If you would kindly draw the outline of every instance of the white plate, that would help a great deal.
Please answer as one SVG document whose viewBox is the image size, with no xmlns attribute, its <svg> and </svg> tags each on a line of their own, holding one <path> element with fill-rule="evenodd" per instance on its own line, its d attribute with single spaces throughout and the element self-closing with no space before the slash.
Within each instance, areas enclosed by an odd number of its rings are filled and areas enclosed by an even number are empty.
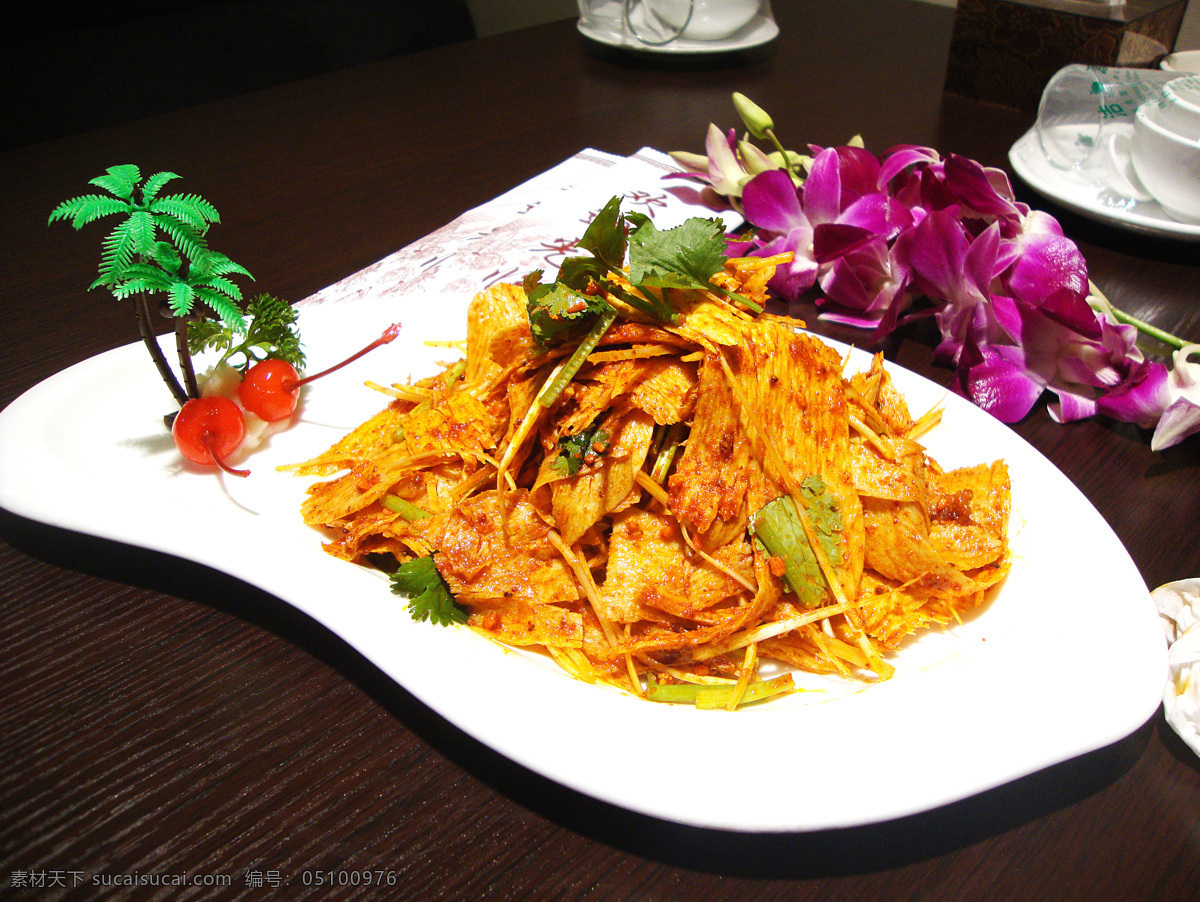
<svg viewBox="0 0 1200 902">
<path fill-rule="evenodd" d="M 1086 499 L 1057 469 L 1004 425 L 929 381 L 897 368 L 892 373 L 917 412 L 945 400 L 945 420 L 927 439 L 932 454 L 947 468 L 1005 457 L 1013 479 L 1012 573 L 986 610 L 951 631 L 927 633 L 892 656 L 897 676 L 875 687 L 804 675 L 804 692 L 730 714 L 648 703 L 616 690 L 575 682 L 545 660 L 503 648 L 465 629 L 413 623 L 381 574 L 336 560 L 321 551 L 321 536 L 301 524 L 298 509 L 307 481 L 273 469 L 317 454 L 384 404 L 361 380 L 398 381 L 454 354 L 422 342 L 463 336 L 466 298 L 431 297 L 318 305 L 303 308 L 301 323 L 313 372 L 365 343 L 396 317 L 405 323 L 401 339 L 307 389 L 299 421 L 248 458 L 249 479 L 226 478 L 182 464 L 161 424 L 170 400 L 142 346 L 134 343 L 87 360 L 44 381 L 0 412 L 0 505 L 29 518 L 199 561 L 268 590 L 327 626 L 428 706 L 489 747 L 556 782 L 623 808 L 685 824 L 741 831 L 805 831 L 865 824 L 912 814 L 963 798 L 1121 739 L 1140 727 L 1159 706 L 1166 673 L 1166 645 L 1145 584 L 1118 539 Z M 855 367 L 867 364 L 868 356 L 855 351 Z"/>
<path fill-rule="evenodd" d="M 1133 201 L 1114 191 L 1099 187 L 1086 179 L 1057 169 L 1050 164 L 1039 146 L 1036 131 L 1032 128 L 1014 144 L 1009 152 L 1009 160 L 1016 174 L 1039 193 L 1088 218 L 1136 232 L 1191 241 L 1200 240 L 1200 224 L 1187 224 L 1171 219 L 1155 201 Z"/>
<path fill-rule="evenodd" d="M 581 19 L 578 24 L 578 30 L 587 38 L 609 46 L 647 53 L 678 55 L 690 55 L 724 53 L 754 48 L 766 44 L 779 35 L 779 28 L 773 17 L 759 14 L 755 16 L 749 23 L 729 38 L 712 41 L 701 41 L 681 38 L 664 45 L 649 45 L 641 42 L 631 35 L 623 34 L 619 28 L 610 29 L 596 26 Z"/>
</svg>

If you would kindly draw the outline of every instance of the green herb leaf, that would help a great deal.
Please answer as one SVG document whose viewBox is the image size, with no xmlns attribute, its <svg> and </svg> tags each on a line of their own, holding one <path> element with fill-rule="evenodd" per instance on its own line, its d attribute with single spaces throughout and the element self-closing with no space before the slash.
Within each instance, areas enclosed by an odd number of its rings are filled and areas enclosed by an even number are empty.
<svg viewBox="0 0 1200 902">
<path fill-rule="evenodd" d="M 404 562 L 391 577 L 392 593 L 408 598 L 408 609 L 413 619 L 419 621 L 430 621 L 436 625 L 448 625 L 466 623 L 467 611 L 455 603 L 450 587 L 437 569 L 433 555 Z"/>
<path fill-rule="evenodd" d="M 577 244 L 578 247 L 589 252 L 609 271 L 616 271 L 624 268 L 627 248 L 627 240 L 625 226 L 620 210 L 621 197 L 614 195 L 589 225 Z"/>
<path fill-rule="evenodd" d="M 675 228 L 661 231 L 647 218 L 630 238 L 630 279 L 635 284 L 657 287 L 692 289 L 710 288 L 709 279 L 723 268 L 726 258 L 724 252 L 726 248 L 723 225 L 720 220 L 692 218 Z"/>
<path fill-rule="evenodd" d="M 612 311 L 612 307 L 603 297 L 587 294 L 561 281 L 546 285 L 539 282 L 541 274 L 539 270 L 527 277 L 525 283 L 529 321 L 532 334 L 543 346 L 557 343 L 572 335 L 590 328 L 596 317 Z"/>
<path fill-rule="evenodd" d="M 558 455 L 550 464 L 551 468 L 562 475 L 569 476 L 577 474 L 585 463 L 591 463 L 608 451 L 611 443 L 611 437 L 608 431 L 603 429 L 599 417 L 590 427 L 576 434 L 560 438 Z"/>
<path fill-rule="evenodd" d="M 843 562 L 840 540 L 840 535 L 844 525 L 836 497 L 829 493 L 823 479 L 817 475 L 810 475 L 801 482 L 801 491 L 811 523 L 827 559 L 836 566 Z"/>
<path fill-rule="evenodd" d="M 759 313 L 762 308 L 747 299 L 711 284 L 711 277 L 723 270 L 726 260 L 725 226 L 721 220 L 692 218 L 675 228 L 660 231 L 648 218 L 640 217 L 640 224 L 629 239 L 630 281 L 636 285 L 656 288 L 708 290 L 736 300 Z"/>
</svg>

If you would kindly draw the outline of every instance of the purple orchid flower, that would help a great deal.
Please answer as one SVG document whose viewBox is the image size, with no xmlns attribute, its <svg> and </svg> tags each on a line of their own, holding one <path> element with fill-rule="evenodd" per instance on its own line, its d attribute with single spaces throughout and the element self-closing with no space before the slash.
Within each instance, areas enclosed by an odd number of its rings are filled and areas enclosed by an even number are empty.
<svg viewBox="0 0 1200 902">
<path fill-rule="evenodd" d="M 736 207 L 744 187 L 754 175 L 775 168 L 769 156 L 753 145 L 738 139 L 735 131 L 722 132 L 715 124 L 710 124 L 706 138 L 705 156 L 676 150 L 671 153 L 672 158 L 684 168 L 684 172 L 667 174 L 666 178 L 684 178 L 707 183 L 710 193 L 725 198 Z"/>
<path fill-rule="evenodd" d="M 1068 422 L 1100 414 L 1148 428 L 1155 424 L 1167 406 L 1166 369 L 1162 364 L 1146 360 L 1135 344 L 1137 330 L 1098 314 L 1076 296 L 1063 291 L 1041 306 L 1000 296 L 993 299 L 998 321 L 1015 343 L 993 344 L 979 349 L 976 359 L 964 368 L 959 380 L 965 395 L 1003 421 L 1012 423 L 1024 417 L 1045 389 L 1058 397 L 1049 407 L 1050 414 L 1057 422 Z"/>
<path fill-rule="evenodd" d="M 944 303 L 934 314 L 943 340 L 934 352 L 937 359 L 958 363 L 968 339 L 980 349 L 1002 340 L 1003 330 L 992 302 L 991 285 L 997 274 L 1000 244 L 999 227 L 994 225 L 972 241 L 958 219 L 957 209 L 931 211 L 916 227 L 908 249 L 909 261 L 916 286 L 928 296 Z"/>
<path fill-rule="evenodd" d="M 1068 293 L 1078 298 L 1084 308 L 1089 285 L 1086 262 L 1075 243 L 1063 235 L 1061 227 L 1054 218 L 1042 212 L 1031 212 L 1021 218 L 1021 231 L 1009 241 L 1004 249 L 1005 259 L 1001 262 L 1012 263 L 1006 280 L 1012 292 L 1027 302 L 1041 304 L 1060 293 Z"/>
<path fill-rule="evenodd" d="M 742 193 L 743 210 L 747 219 L 766 234 L 752 253 L 757 256 L 770 256 L 789 252 L 793 254 L 793 262 L 778 266 L 769 287 L 788 300 L 793 300 L 815 284 L 818 266 L 813 253 L 813 230 L 811 222 L 801 206 L 799 194 L 789 174 L 778 169 L 761 173 L 746 183 Z"/>
<path fill-rule="evenodd" d="M 1200 358 L 1193 362 L 1192 356 L 1200 357 L 1200 344 L 1187 345 L 1175 352 L 1172 371 L 1167 382 L 1169 405 L 1158 422 L 1151 443 L 1152 450 L 1158 451 L 1176 444 L 1191 435 L 1200 432 Z"/>
<path fill-rule="evenodd" d="M 742 191 L 743 208 L 748 220 L 757 226 L 764 237 L 753 253 L 767 256 L 791 251 L 794 261 L 779 268 L 770 287 L 791 300 L 814 285 L 820 272 L 823 297 L 819 303 L 845 309 L 828 315 L 863 325 L 877 323 L 885 310 L 899 301 L 912 302 L 905 292 L 908 283 L 907 267 L 890 256 L 891 242 L 914 222 L 911 211 L 901 202 L 878 190 L 880 161 L 860 147 L 817 149 L 802 189 L 797 189 L 788 174 L 778 170 L 763 172 L 753 178 Z"/>
<path fill-rule="evenodd" d="M 901 257 L 893 253 L 887 242 L 880 235 L 872 235 L 868 240 L 837 256 L 819 279 L 824 295 L 822 318 L 862 328 L 878 327 L 887 317 L 893 319 L 911 305 L 914 296 L 910 290 L 911 273 Z"/>
<path fill-rule="evenodd" d="M 1045 389 L 1045 384 L 1031 375 L 1024 351 L 1020 346 L 1004 345 L 978 347 L 972 338 L 968 337 L 966 349 L 960 360 L 956 388 L 974 403 L 1003 422 L 1010 423 L 1019 421 L 1030 411 Z"/>
<path fill-rule="evenodd" d="M 1190 345 L 1175 354 L 1173 369 L 1146 358 L 1135 342 L 1140 328 L 1120 323 L 1100 296 L 1089 302 L 1091 287 L 1083 255 L 1052 217 L 1017 201 L 1007 174 L 963 157 L 915 145 L 897 145 L 878 157 L 859 147 L 812 147 L 803 184 L 747 142 L 709 126 L 705 156 L 674 155 L 697 178 L 741 208 L 756 233 L 750 240 L 729 242 L 730 253 L 762 256 L 792 253 L 792 262 L 778 267 L 769 287 L 788 301 L 817 287 L 820 318 L 874 330 L 876 340 L 915 318 L 932 315 L 942 335 L 934 357 L 955 367 L 955 389 L 1006 423 L 1022 419 L 1047 390 L 1056 396 L 1048 411 L 1061 423 L 1099 414 L 1155 430 L 1151 448 L 1158 451 L 1200 431 L 1200 345 Z M 928 309 L 911 309 L 921 294 L 933 303 Z"/>
</svg>

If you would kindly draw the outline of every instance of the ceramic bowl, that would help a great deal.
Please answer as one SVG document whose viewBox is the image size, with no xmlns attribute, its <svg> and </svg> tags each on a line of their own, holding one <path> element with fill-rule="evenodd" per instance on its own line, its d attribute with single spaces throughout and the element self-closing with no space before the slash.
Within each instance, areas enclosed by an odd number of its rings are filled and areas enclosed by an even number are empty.
<svg viewBox="0 0 1200 902">
<path fill-rule="evenodd" d="M 1134 130 L 1131 142 L 1132 163 L 1134 171 L 1144 187 L 1170 217 L 1182 222 L 1195 223 L 1200 222 L 1200 140 L 1188 138 L 1168 129 L 1153 119 L 1151 105 L 1147 104 L 1138 109 L 1134 118 Z"/>
</svg>

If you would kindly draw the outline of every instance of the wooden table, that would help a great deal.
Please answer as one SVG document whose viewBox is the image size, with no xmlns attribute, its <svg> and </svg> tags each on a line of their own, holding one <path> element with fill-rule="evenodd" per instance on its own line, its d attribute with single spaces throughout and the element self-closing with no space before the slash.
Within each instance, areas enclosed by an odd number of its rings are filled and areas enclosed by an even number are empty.
<svg viewBox="0 0 1200 902">
<path fill-rule="evenodd" d="M 901 821 L 814 835 L 747 836 L 674 826 L 609 808 L 515 766 L 442 721 L 343 643 L 274 597 L 201 566 L 32 523 L 3 511 L 0 589 L 0 844 L 6 888 L 16 871 L 68 886 L 14 891 L 11 898 L 356 898 L 363 890 L 336 884 L 352 871 L 393 875 L 389 898 L 430 899 L 1194 899 L 1200 897 L 1200 762 L 1157 716 L 1126 740 L 979 796 Z M 953 12 L 908 0 L 776 0 L 782 35 L 770 52 L 694 66 L 611 57 L 583 44 L 569 21 L 469 42 L 4 154 L 0 252 L 1 405 L 63 367 L 137 338 L 133 316 L 105 294 L 84 292 L 96 273 L 98 234 L 46 227 L 48 211 L 110 165 L 134 161 L 147 172 L 170 168 L 222 211 L 219 246 L 277 294 L 295 301 L 359 269 L 586 146 L 627 154 L 642 146 L 700 151 L 707 123 L 736 124 L 728 95 L 738 89 L 770 109 L 787 144 L 836 144 L 861 131 L 871 149 L 916 142 L 1004 167 L 1008 147 L 1031 124 L 1028 115 L 942 93 Z M 1200 574 L 1200 440 L 1154 455 L 1144 431 L 1102 420 L 1057 426 L 1041 407 L 1014 428 L 1072 478 L 1112 525 L 1150 586 Z M 1200 254 L 1196 245 L 1140 237 L 1070 215 L 1018 186 L 1024 200 L 1053 212 L 1084 250 L 1094 281 L 1120 306 L 1171 331 L 1200 338 Z M 92 881 L 183 873 L 231 885 L 222 889 L 97 888 Z M 949 373 L 930 365 L 929 344 L 912 337 L 895 354 L 900 363 L 947 383 Z M 834 338 L 863 339 L 809 319 Z"/>
</svg>

